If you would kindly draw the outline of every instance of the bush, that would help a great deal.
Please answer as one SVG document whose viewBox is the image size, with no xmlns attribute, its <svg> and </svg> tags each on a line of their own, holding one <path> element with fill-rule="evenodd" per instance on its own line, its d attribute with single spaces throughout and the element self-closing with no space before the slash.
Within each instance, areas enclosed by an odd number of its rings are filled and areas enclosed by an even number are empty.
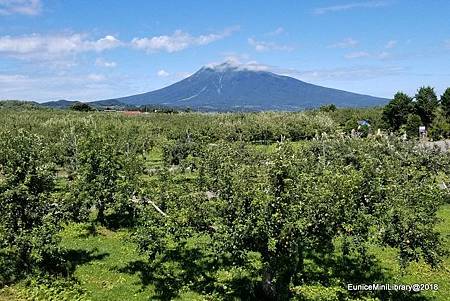
<svg viewBox="0 0 450 301">
<path fill-rule="evenodd" d="M 304 286 L 298 286 L 291 289 L 293 297 L 292 298 L 293 301 L 339 301 L 346 300 L 348 295 L 348 291 L 340 287 L 325 287 L 321 285 L 306 285 Z"/>
<path fill-rule="evenodd" d="M 199 146 L 197 143 L 190 141 L 177 140 L 173 141 L 164 144 L 163 149 L 163 159 L 166 164 L 171 165 L 179 165 L 189 156 L 194 157 L 198 154 Z"/>
<path fill-rule="evenodd" d="M 86 219 L 91 208 L 95 208 L 97 212 L 97 220 L 100 224 L 114 228 L 126 225 L 132 224 L 134 216 L 134 204 L 132 201 L 132 197 L 137 194 L 138 182 L 138 175 L 141 173 L 143 166 L 140 155 L 136 154 L 127 144 L 121 145 L 114 136 L 109 136 L 104 134 L 91 132 L 80 140 L 78 144 L 77 163 L 77 172 L 74 180 L 72 184 L 72 194 L 68 203 L 68 208 L 76 208 L 79 212 L 77 215 Z"/>
<path fill-rule="evenodd" d="M 31 277 L 27 279 L 21 284 L 16 287 L 18 295 L 26 300 L 41 301 L 89 301 L 87 294 L 74 279 L 66 279 L 44 276 L 45 277 L 33 278 Z"/>
<path fill-rule="evenodd" d="M 450 137 L 450 124 L 446 117 L 441 114 L 438 114 L 433 121 L 430 127 L 429 132 L 429 137 L 435 141 L 448 138 Z"/>
<path fill-rule="evenodd" d="M 58 220 L 61 215 L 59 207 L 50 194 L 54 185 L 54 169 L 48 158 L 48 153 L 41 138 L 22 130 L 0 133 L 0 248 L 1 258 L 8 256 L 7 262 L 1 259 L 10 268 L 1 270 L 1 280 L 5 282 L 37 268 L 45 269 L 47 258 L 57 251 L 57 238 L 55 234 L 59 231 Z"/>
<path fill-rule="evenodd" d="M 332 104 L 327 104 L 329 105 L 322 105 L 319 109 L 319 111 L 326 112 L 335 112 L 337 109 L 336 105 Z"/>
<path fill-rule="evenodd" d="M 70 107 L 70 110 L 84 112 L 94 111 L 94 110 L 89 104 L 85 103 L 78 102 L 74 104 Z"/>
</svg>

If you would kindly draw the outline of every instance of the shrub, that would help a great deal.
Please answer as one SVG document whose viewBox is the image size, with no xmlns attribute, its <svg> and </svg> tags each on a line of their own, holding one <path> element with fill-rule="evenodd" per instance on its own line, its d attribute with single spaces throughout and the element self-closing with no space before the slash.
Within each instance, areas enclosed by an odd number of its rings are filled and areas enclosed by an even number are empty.
<svg viewBox="0 0 450 301">
<path fill-rule="evenodd" d="M 50 194 L 54 185 L 54 168 L 48 159 L 48 152 L 41 138 L 22 130 L 0 133 L 0 251 L 2 258 L 6 255 L 8 259 L 0 259 L 4 264 L 8 263 L 8 269 L 1 269 L 1 276 L 3 283 L 15 277 L 14 273 L 21 274 L 29 272 L 36 268 L 45 268 L 47 259 L 57 250 L 57 240 L 56 234 L 59 229 L 58 220 L 61 215 L 59 207 Z"/>
</svg>

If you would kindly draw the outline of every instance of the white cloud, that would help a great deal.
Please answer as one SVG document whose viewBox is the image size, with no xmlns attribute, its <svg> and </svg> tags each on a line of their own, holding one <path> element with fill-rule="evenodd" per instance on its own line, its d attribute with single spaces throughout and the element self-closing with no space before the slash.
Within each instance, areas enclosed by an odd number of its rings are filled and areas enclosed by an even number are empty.
<svg viewBox="0 0 450 301">
<path fill-rule="evenodd" d="M 157 76 L 162 77 L 166 77 L 170 75 L 169 72 L 166 71 L 162 69 L 157 72 Z"/>
<path fill-rule="evenodd" d="M 267 33 L 266 35 L 273 36 L 277 36 L 282 34 L 286 31 L 285 30 L 283 27 L 279 27 L 274 30 Z"/>
<path fill-rule="evenodd" d="M 395 40 L 391 40 L 387 42 L 385 46 L 386 49 L 391 49 L 396 47 L 398 42 Z"/>
<path fill-rule="evenodd" d="M 115 48 L 122 44 L 121 43 L 118 39 L 111 35 L 110 35 L 105 36 L 105 37 L 95 41 L 84 41 L 84 45 L 86 50 L 94 50 L 98 52 L 105 50 Z"/>
<path fill-rule="evenodd" d="M 62 65 L 74 65 L 69 59 L 74 57 L 78 54 L 84 52 L 101 52 L 119 47 L 129 46 L 150 52 L 159 51 L 176 52 L 191 46 L 198 46 L 205 45 L 224 38 L 232 34 L 239 27 L 232 27 L 226 29 L 220 33 L 215 33 L 197 36 L 193 36 L 187 33 L 180 31 L 176 31 L 172 36 L 161 36 L 140 39 L 136 38 L 129 42 L 122 41 L 112 35 L 107 35 L 98 39 L 92 39 L 86 34 L 77 33 L 67 34 L 58 34 L 48 35 L 34 34 L 19 36 L 12 36 L 8 35 L 0 36 L 0 57 L 4 56 L 28 60 L 49 62 L 54 65 L 55 63 L 65 61 Z M 98 60 L 95 65 L 105 67 L 115 67 L 117 63 Z"/>
<path fill-rule="evenodd" d="M 87 101 L 112 98 L 124 95 L 131 95 L 148 91 L 149 82 L 144 82 L 140 79 L 133 79 L 121 76 L 117 77 L 103 75 L 94 73 L 90 74 L 50 74 L 37 76 L 33 74 L 0 74 L 0 99 L 17 99 L 22 100 L 45 101 L 63 99 Z"/>
<path fill-rule="evenodd" d="M 268 65 L 262 64 L 256 61 L 252 60 L 247 60 L 243 62 L 242 57 L 238 56 L 227 56 L 226 60 L 222 62 L 213 62 L 206 65 L 206 67 L 212 68 L 216 69 L 235 68 L 239 70 L 264 71 L 271 71 L 271 67 Z"/>
<path fill-rule="evenodd" d="M 236 62 L 246 61 L 250 60 L 250 56 L 248 54 L 244 53 L 229 52 L 225 52 L 221 54 L 223 58 L 222 62 L 223 61 L 227 61 Z"/>
<path fill-rule="evenodd" d="M 253 46 L 256 51 L 261 52 L 274 50 L 285 51 L 292 51 L 293 49 L 294 48 L 286 45 L 281 45 L 271 42 L 259 41 L 253 38 L 248 38 L 248 43 L 252 46 Z"/>
<path fill-rule="evenodd" d="M 403 67 L 391 66 L 384 67 L 362 66 L 350 68 L 321 69 L 313 70 L 308 70 L 294 73 L 293 75 L 301 79 L 309 81 L 337 80 L 359 80 L 377 78 L 381 77 L 398 75 L 403 73 L 407 70 Z"/>
<path fill-rule="evenodd" d="M 222 39 L 231 35 L 231 34 L 240 28 L 237 27 L 226 28 L 223 32 L 196 36 L 192 36 L 191 34 L 184 32 L 180 30 L 175 31 L 172 35 L 164 35 L 151 37 L 141 38 L 134 38 L 131 42 L 131 44 L 134 48 L 144 50 L 148 52 L 154 52 L 163 51 L 171 53 L 183 50 L 189 47 L 194 46 L 203 46 Z"/>
<path fill-rule="evenodd" d="M 354 80 L 360 80 L 376 78 L 388 76 L 392 76 L 400 74 L 406 71 L 406 69 L 402 67 L 392 66 L 379 67 L 369 66 L 358 66 L 350 68 L 321 69 L 307 70 L 300 71 L 300 70 L 279 67 L 260 63 L 256 61 L 241 61 L 239 57 L 229 57 L 229 60 L 219 63 L 212 63 L 205 66 L 215 68 L 224 68 L 231 67 L 243 70 L 264 71 L 272 72 L 276 74 L 288 76 L 297 78 L 301 80 L 309 81 L 313 82 L 331 80 L 349 81 Z"/>
<path fill-rule="evenodd" d="M 32 35 L 16 37 L 6 36 L 0 36 L 0 56 L 3 55 L 26 59 L 49 59 L 60 58 L 65 56 L 82 52 L 91 51 L 99 52 L 120 46 L 122 43 L 113 36 L 109 35 L 106 36 L 97 40 L 91 40 L 87 39 L 86 35 L 81 34 L 59 35 L 42 35 L 34 34 Z"/>
<path fill-rule="evenodd" d="M 327 13 L 343 11 L 346 11 L 359 8 L 375 8 L 384 7 L 390 4 L 386 1 L 366 1 L 364 2 L 356 2 L 339 5 L 325 7 L 321 7 L 314 9 L 313 13 L 317 15 L 322 15 Z"/>
<path fill-rule="evenodd" d="M 96 82 L 100 82 L 105 80 L 107 78 L 104 75 L 100 74 L 96 74 L 92 73 L 94 74 L 89 74 L 87 77 L 88 80 Z"/>
<path fill-rule="evenodd" d="M 379 53 L 376 56 L 377 58 L 382 60 L 389 59 L 391 57 L 391 53 L 390 53 L 386 51 L 383 51 Z"/>
<path fill-rule="evenodd" d="M 364 51 L 358 51 L 356 52 L 352 52 L 345 55 L 345 58 L 349 59 L 366 58 L 371 56 L 368 52 Z"/>
<path fill-rule="evenodd" d="M 176 78 L 181 79 L 183 79 L 188 77 L 194 74 L 191 72 L 178 72 L 175 74 Z"/>
<path fill-rule="evenodd" d="M 23 81 L 29 79 L 26 76 L 17 74 L 0 74 L 0 83 L 6 84 L 10 84 L 19 81 Z"/>
<path fill-rule="evenodd" d="M 167 71 L 163 69 L 161 69 L 156 72 L 157 77 L 164 78 L 167 82 L 172 83 L 173 83 L 186 78 L 194 74 L 193 72 L 189 72 L 181 71 L 172 73 Z"/>
<path fill-rule="evenodd" d="M 359 51 L 355 52 L 352 52 L 345 55 L 346 60 L 347 59 L 351 59 L 370 58 L 375 59 L 384 60 L 388 59 L 392 57 L 391 53 L 387 51 L 376 52 L 370 53 L 366 51 Z"/>
<path fill-rule="evenodd" d="M 117 65 L 117 63 L 113 61 L 105 61 L 105 60 L 101 58 L 97 58 L 95 62 L 95 65 L 100 67 L 111 68 L 115 68 Z"/>
<path fill-rule="evenodd" d="M 356 47 L 359 43 L 358 41 L 353 39 L 354 38 L 345 38 L 345 39 L 341 41 L 336 43 L 329 46 L 329 48 L 352 48 Z"/>
<path fill-rule="evenodd" d="M 0 15 L 10 15 L 14 14 L 31 15 L 37 15 L 41 12 L 42 6 L 41 0 L 0 0 Z"/>
<path fill-rule="evenodd" d="M 270 66 L 263 64 L 260 63 L 256 61 L 250 61 L 243 64 L 243 68 L 248 70 L 257 71 L 270 71 Z"/>
</svg>

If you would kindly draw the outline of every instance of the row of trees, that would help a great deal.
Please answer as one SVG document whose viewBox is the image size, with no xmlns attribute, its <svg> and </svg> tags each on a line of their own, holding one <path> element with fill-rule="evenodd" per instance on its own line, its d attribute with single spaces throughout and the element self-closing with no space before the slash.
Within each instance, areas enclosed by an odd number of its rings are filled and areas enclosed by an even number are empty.
<svg viewBox="0 0 450 301">
<path fill-rule="evenodd" d="M 443 117 L 446 121 L 450 120 L 450 89 L 449 87 L 439 99 L 438 98 L 433 88 L 429 87 L 421 87 L 417 92 L 415 96 L 411 97 L 402 92 L 398 92 L 390 103 L 386 105 L 383 111 L 383 117 L 391 130 L 396 131 L 402 130 L 414 138 L 418 135 L 418 127 L 422 125 L 429 129 L 434 129 L 435 132 L 445 126 L 442 122 Z M 433 124 L 436 120 L 439 124 Z"/>
<path fill-rule="evenodd" d="M 130 143 L 116 136 L 118 132 L 88 130 L 82 135 L 74 131 L 60 137 L 61 144 L 49 144 L 45 138 L 23 129 L 0 130 L 0 267 L 0 287 L 28 275 L 38 273 L 67 274 L 71 264 L 65 260 L 65 250 L 60 249 L 58 233 L 67 222 L 89 222 L 91 214 L 95 213 L 95 223 L 113 228 L 127 226 L 133 223 L 136 216 L 134 205 L 130 200 L 138 188 L 138 177 L 142 175 L 142 144 Z"/>
<path fill-rule="evenodd" d="M 143 212 L 135 237 L 142 252 L 148 256 L 149 268 L 160 294 L 172 298 L 184 290 L 192 290 L 214 299 L 279 300 L 296 299 L 309 301 L 313 293 L 307 289 L 312 285 L 321 285 L 323 290 L 330 286 L 338 289 L 324 295 L 331 300 L 342 298 L 363 300 L 365 295 L 351 295 L 344 289 L 339 289 L 340 284 L 382 280 L 375 277 L 376 265 L 369 254 L 369 246 L 374 244 L 398 249 L 401 266 L 421 258 L 434 267 L 439 263 L 443 250 L 438 233 L 434 230 L 437 209 L 442 202 L 444 194 L 435 183 L 437 172 L 446 161 L 441 154 L 417 149 L 411 144 L 392 138 L 374 138 L 366 140 L 354 139 L 319 140 L 293 148 L 291 143 L 281 143 L 272 152 L 264 154 L 248 145 L 237 143 L 221 143 L 204 147 L 196 151 L 195 168 L 199 175 L 195 183 L 174 181 L 173 177 L 161 176 L 150 193 L 151 198 L 161 211 L 149 205 Z"/>
</svg>

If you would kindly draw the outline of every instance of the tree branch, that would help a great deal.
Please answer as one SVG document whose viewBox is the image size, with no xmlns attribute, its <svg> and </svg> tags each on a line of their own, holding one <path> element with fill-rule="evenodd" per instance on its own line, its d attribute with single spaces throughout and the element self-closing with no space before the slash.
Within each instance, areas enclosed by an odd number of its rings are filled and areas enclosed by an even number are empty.
<svg viewBox="0 0 450 301">
<path fill-rule="evenodd" d="M 149 203 L 161 214 L 166 217 L 167 217 L 167 214 L 160 209 L 154 202 L 149 199 L 144 197 L 143 200 L 148 203 Z"/>
</svg>

